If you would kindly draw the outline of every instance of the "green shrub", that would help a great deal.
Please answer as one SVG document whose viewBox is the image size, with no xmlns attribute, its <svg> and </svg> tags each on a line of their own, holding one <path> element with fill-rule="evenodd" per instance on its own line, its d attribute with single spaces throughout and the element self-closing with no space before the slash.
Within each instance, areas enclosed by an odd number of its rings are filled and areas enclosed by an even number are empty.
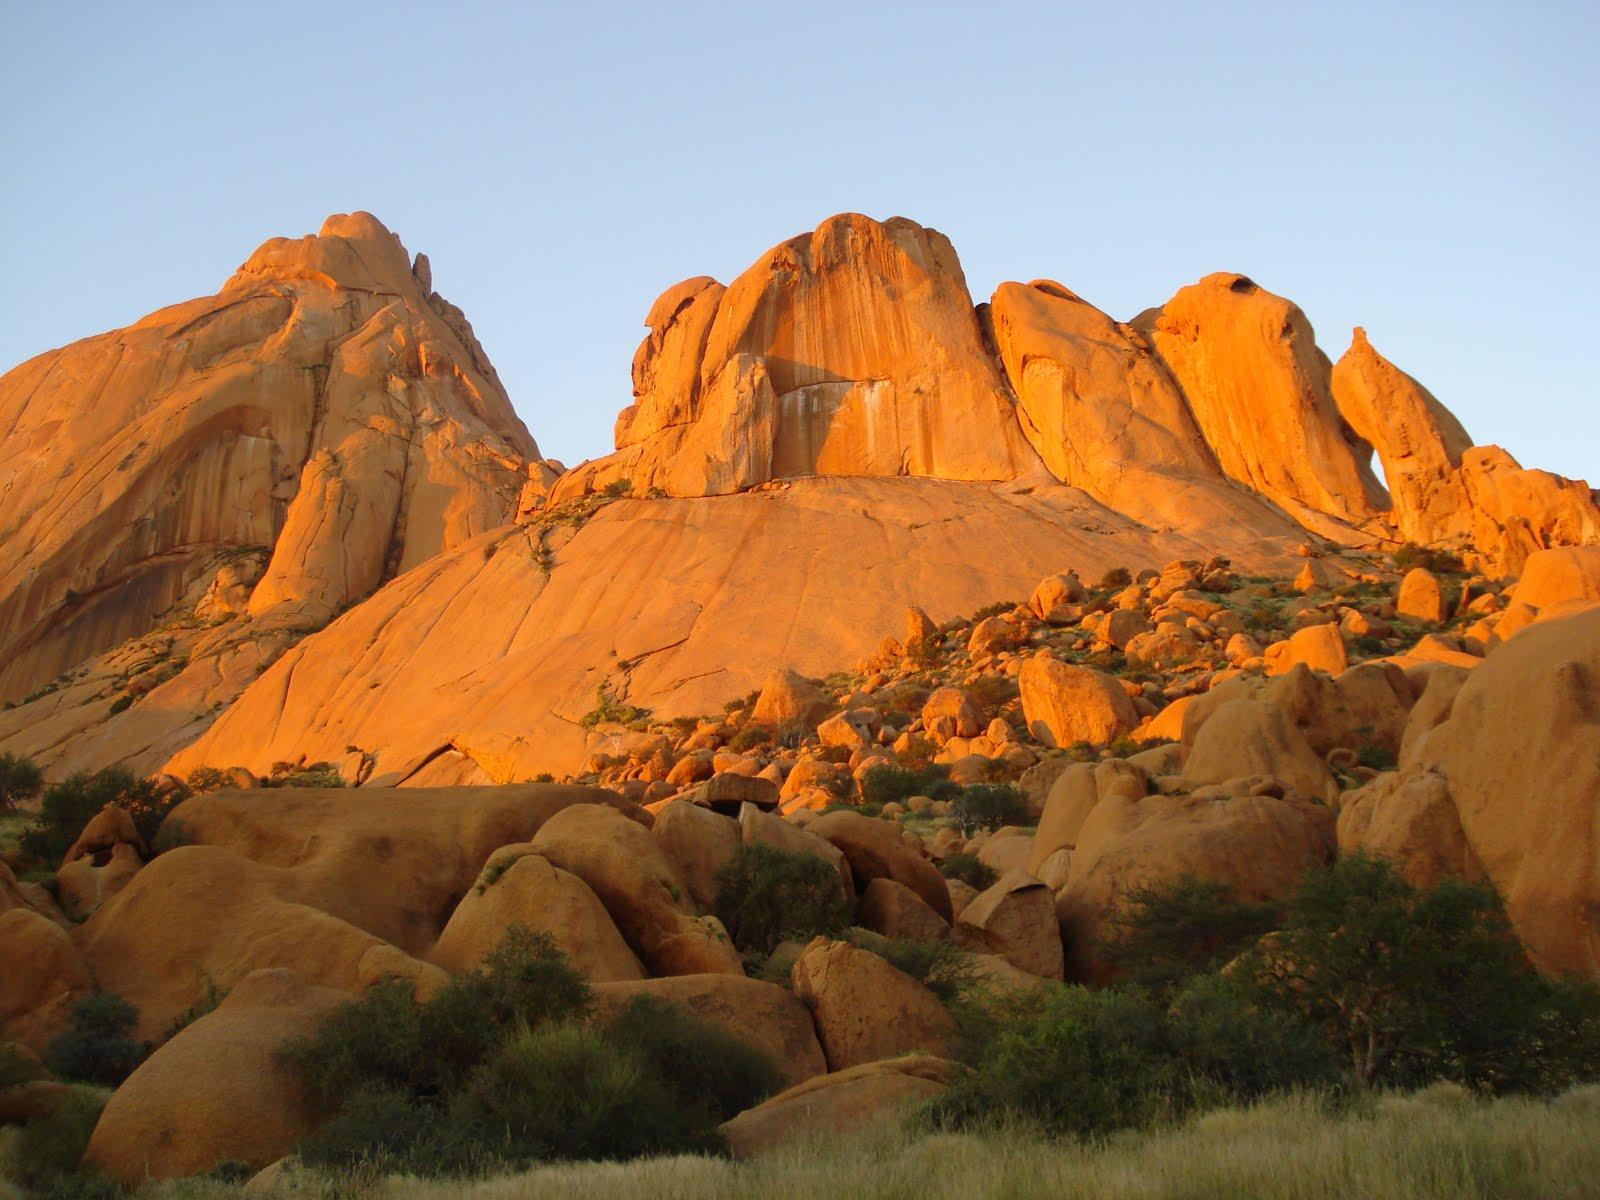
<svg viewBox="0 0 1600 1200">
<path fill-rule="evenodd" d="M 299 788 L 332 789 L 343 788 L 345 783 L 337 767 L 331 762 L 323 761 L 301 764 L 284 761 L 272 763 L 269 775 L 264 781 L 264 786 L 276 788 Z"/>
<path fill-rule="evenodd" d="M 613 694 L 608 683 L 603 680 L 596 688 L 596 706 L 578 720 L 587 729 L 602 724 L 611 723 L 623 725 L 633 725 L 650 720 L 651 710 L 627 704 Z"/>
<path fill-rule="evenodd" d="M 1564 995 L 1536 976 L 1511 930 L 1495 893 L 1486 885 L 1451 879 L 1421 890 L 1407 883 L 1388 861 L 1355 854 L 1307 877 L 1291 900 L 1286 925 L 1245 963 L 1264 1000 L 1296 1013 L 1321 1028 L 1362 1083 L 1413 1086 L 1443 1079 L 1497 1091 L 1531 1088 L 1570 1071 L 1567 1038 L 1588 1036 L 1594 1029 L 1582 988 Z"/>
<path fill-rule="evenodd" d="M 468 979 L 455 981 L 425 1005 L 416 1004 L 403 984 L 381 985 L 333 1014 L 321 1030 L 291 1050 L 312 1099 L 332 1111 L 332 1118 L 297 1148 L 303 1162 L 342 1171 L 358 1168 L 440 1175 L 514 1169 L 542 1161 L 582 1158 L 627 1158 L 649 1153 L 717 1150 L 717 1124 L 768 1095 L 780 1083 L 776 1068 L 742 1042 L 699 1023 L 686 1010 L 654 998 L 637 998 L 601 1021 L 585 1026 L 589 992 L 560 955 L 525 930 Z"/>
<path fill-rule="evenodd" d="M 424 1005 L 415 1001 L 410 983 L 398 979 L 377 985 L 352 1002 L 334 1010 L 315 1032 L 289 1047 L 288 1057 L 298 1068 L 307 1097 L 326 1111 L 337 1109 L 344 1098 L 361 1091 L 393 1093 L 433 1101 L 459 1085 L 511 1029 L 579 1016 L 587 1011 L 591 998 L 588 986 L 546 935 L 514 925 L 478 969 L 458 975 Z"/>
<path fill-rule="evenodd" d="M 1192 1081 L 1167 1043 L 1164 1013 L 1147 995 L 1137 990 L 1066 987 L 1035 991 L 1010 1003 L 977 1058 L 972 1075 L 958 1079 L 932 1108 L 935 1122 L 962 1128 L 1031 1120 L 1052 1131 L 1086 1137 L 1147 1125 L 1187 1108 Z"/>
<path fill-rule="evenodd" d="M 946 878 L 955 879 L 967 884 L 980 892 L 993 884 L 998 878 L 998 873 L 979 860 L 976 855 L 967 853 L 957 853 L 946 857 L 938 863 L 938 868 Z"/>
<path fill-rule="evenodd" d="M 896 968 L 923 984 L 948 1006 L 960 1004 L 976 984 L 978 979 L 971 952 L 948 941 L 927 941 L 915 939 L 889 939 L 875 936 L 854 941 L 858 946 L 878 954 Z"/>
<path fill-rule="evenodd" d="M 106 804 L 118 804 L 128 811 L 142 837 L 152 841 L 169 811 L 189 795 L 184 788 L 158 795 L 156 781 L 138 778 L 124 768 L 109 768 L 93 774 L 77 773 L 45 789 L 33 825 L 23 833 L 19 843 L 21 850 L 31 858 L 52 863 L 60 861 L 88 823 Z"/>
<path fill-rule="evenodd" d="M 12 1180 L 40 1197 L 74 1197 L 95 1198 L 120 1196 L 120 1190 L 107 1180 L 76 1175 L 77 1170 L 106 1100 L 105 1095 L 82 1089 L 72 1089 L 61 1096 L 49 1113 L 31 1120 L 17 1134 L 6 1156 L 5 1173 Z"/>
<path fill-rule="evenodd" d="M 202 973 L 203 990 L 199 999 L 182 1011 L 168 1028 L 163 1041 L 169 1040 L 194 1022 L 216 1010 L 227 995 L 226 991 L 219 987 L 209 975 Z"/>
<path fill-rule="evenodd" d="M 136 1041 L 131 1037 L 139 1018 L 138 1009 L 116 993 L 99 993 L 79 998 L 69 1011 L 68 1027 L 48 1045 L 44 1063 L 55 1076 L 68 1080 L 114 1088 L 128 1077 L 148 1053 L 148 1045 Z"/>
<path fill-rule="evenodd" d="M 665 1081 L 638 1058 L 594 1029 L 562 1024 L 545 1029 L 521 1031 L 507 1041 L 450 1105 L 446 1133 L 458 1159 L 467 1146 L 511 1169 L 546 1160 L 631 1157 L 673 1149 L 700 1148 L 693 1120 Z"/>
<path fill-rule="evenodd" d="M 1221 1091 L 1231 1101 L 1255 1099 L 1274 1092 L 1335 1087 L 1342 1079 L 1342 1066 L 1337 1052 L 1314 1028 L 1296 1014 L 1253 1003 L 1249 985 L 1218 973 L 1195 977 L 1174 997 L 1168 1013 L 1172 1047 L 1193 1073 Z"/>
<path fill-rule="evenodd" d="M 0 1042 L 0 1091 L 26 1083 L 46 1078 L 48 1073 L 41 1064 L 29 1055 L 23 1053 L 18 1042 Z"/>
<path fill-rule="evenodd" d="M 0 755 L 0 813 L 9 810 L 19 803 L 37 797 L 43 788 L 43 773 L 30 759 L 6 753 Z"/>
<path fill-rule="evenodd" d="M 1187 875 L 1167 882 L 1129 888 L 1111 937 L 1099 954 L 1107 962 L 1120 968 L 1129 979 L 1163 995 L 1196 975 L 1214 969 L 1239 954 L 1274 926 L 1275 914 L 1272 907 L 1238 902 L 1228 886 Z"/>
<path fill-rule="evenodd" d="M 738 947 L 765 955 L 785 939 L 803 940 L 820 934 L 836 932 L 848 926 L 853 916 L 853 902 L 836 867 L 815 855 L 757 844 L 740 847 L 716 874 L 717 892 L 714 909 Z"/>
<path fill-rule="evenodd" d="M 687 1100 L 695 1127 L 709 1129 L 763 1100 L 781 1087 L 782 1077 L 771 1061 L 744 1041 L 700 1022 L 683 1006 L 642 995 L 631 1000 L 604 1023 L 606 1038 L 640 1059 L 672 1089 L 681 1108 Z"/>
<path fill-rule="evenodd" d="M 903 802 L 911 796 L 924 795 L 934 799 L 948 799 L 954 797 L 960 789 L 948 779 L 948 768 L 936 765 L 913 769 L 885 765 L 868 770 L 860 781 L 863 804 L 880 806 L 892 802 Z"/>
<path fill-rule="evenodd" d="M 777 733 L 772 726 L 761 724 L 752 724 L 740 729 L 729 742 L 729 749 L 742 753 L 762 746 L 772 741 Z"/>
<path fill-rule="evenodd" d="M 1018 823 L 1027 813 L 1027 801 L 1021 790 L 1013 784 L 999 783 L 995 784 L 974 784 L 963 788 L 951 802 L 950 815 L 960 826 L 964 834 L 969 836 L 981 829 L 996 829 L 1004 825 Z"/>
</svg>

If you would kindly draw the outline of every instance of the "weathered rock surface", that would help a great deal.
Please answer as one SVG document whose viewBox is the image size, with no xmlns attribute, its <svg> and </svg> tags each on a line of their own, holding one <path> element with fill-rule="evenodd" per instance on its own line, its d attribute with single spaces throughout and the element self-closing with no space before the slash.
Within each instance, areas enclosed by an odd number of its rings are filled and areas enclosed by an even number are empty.
<svg viewBox="0 0 1600 1200">
<path fill-rule="evenodd" d="M 512 926 L 518 925 L 547 934 L 578 970 L 593 982 L 644 979 L 645 970 L 590 887 L 579 877 L 558 869 L 526 843 L 502 848 L 491 856 L 476 884 L 462 897 L 427 959 L 452 974 L 469 970 L 481 963 L 498 945 Z"/>
<path fill-rule="evenodd" d="M 1115 932 L 1119 907 L 1131 889 L 1193 876 L 1227 885 L 1238 899 L 1251 903 L 1286 898 L 1307 871 L 1330 860 L 1335 844 L 1334 813 L 1322 804 L 1257 795 L 1204 798 L 1197 796 L 1152 796 L 1133 801 L 1110 794 L 1097 804 L 1079 832 L 1067 883 L 1058 896 L 1057 907 L 1068 958 L 1069 976 L 1101 980 L 1107 975 L 1096 954 L 1100 943 Z"/>
<path fill-rule="evenodd" d="M 255 666 L 404 570 L 511 518 L 535 447 L 463 316 L 419 279 L 398 239 L 367 213 L 330 217 L 316 237 L 267 241 L 214 296 L 159 310 L 133 325 L 38 356 L 0 381 L 0 697 L 16 701 L 72 669 L 96 694 L 74 696 L 70 740 L 41 730 L 17 744 L 40 758 L 73 760 L 73 741 L 95 725 L 127 748 L 173 751 L 199 731 L 211 706 L 233 699 Z M 165 695 L 153 703 L 127 688 L 136 665 L 91 659 L 168 626 Z M 17 722 L 5 723 L 0 742 L 18 739 Z M 110 707 L 125 695 L 135 702 L 116 714 Z"/>
<path fill-rule="evenodd" d="M 85 1166 L 131 1187 L 149 1179 L 175 1178 L 206 1173 L 222 1163 L 239 1163 L 257 1170 L 281 1158 L 316 1127 L 316 1116 L 302 1098 L 297 1073 L 282 1055 L 289 1043 L 312 1032 L 327 1013 L 349 997 L 337 991 L 305 984 L 289 970 L 260 970 L 243 977 L 215 1010 L 199 1018 L 157 1050 L 114 1092 L 96 1126 L 85 1155 Z"/>
<path fill-rule="evenodd" d="M 1401 774 L 1437 773 L 1447 785 L 1469 848 L 1504 900 L 1511 921 L 1536 966 L 1546 972 L 1600 978 L 1600 609 L 1567 618 L 1540 621 L 1501 646 L 1462 683 L 1445 720 L 1407 745 Z"/>
<path fill-rule="evenodd" d="M 0 1040 L 14 1040 L 40 1054 L 66 1026 L 68 1012 L 73 1002 L 93 989 L 91 978 L 69 934 L 58 925 L 29 908 L 17 907 L 0 912 L 0 962 L 6 967 L 0 974 Z"/>
<path fill-rule="evenodd" d="M 961 1071 L 959 1065 L 946 1059 L 923 1054 L 912 1054 L 857 1066 L 818 1077 L 791 1088 L 727 1121 L 719 1128 L 734 1156 L 747 1159 L 773 1151 L 792 1141 L 857 1130 L 872 1122 L 893 1119 L 908 1105 L 931 1098 L 943 1091 Z"/>
<path fill-rule="evenodd" d="M 810 942 L 793 966 L 794 992 L 811 1010 L 830 1071 L 837 1071 L 915 1051 L 943 1053 L 954 1030 L 954 1020 L 931 991 L 872 952 L 846 943 L 819 937 Z"/>
</svg>

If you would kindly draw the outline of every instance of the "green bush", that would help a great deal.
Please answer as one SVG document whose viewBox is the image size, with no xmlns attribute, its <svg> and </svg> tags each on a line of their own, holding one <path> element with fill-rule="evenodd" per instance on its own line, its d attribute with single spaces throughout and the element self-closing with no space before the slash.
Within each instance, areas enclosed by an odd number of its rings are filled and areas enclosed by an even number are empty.
<svg viewBox="0 0 1600 1200">
<path fill-rule="evenodd" d="M 1130 888 L 1110 938 L 1099 954 L 1107 962 L 1121 969 L 1129 979 L 1164 995 L 1191 978 L 1228 962 L 1273 927 L 1276 915 L 1271 907 L 1236 901 L 1230 887 L 1186 875 L 1170 881 Z"/>
<path fill-rule="evenodd" d="M 5 1175 L 37 1196 L 53 1200 L 80 1197 L 91 1200 L 121 1196 L 120 1190 L 108 1180 L 75 1174 L 105 1103 L 106 1095 L 83 1089 L 73 1089 L 62 1095 L 49 1113 L 31 1120 L 17 1133 L 6 1154 Z"/>
<path fill-rule="evenodd" d="M 1141 991 L 1119 988 L 1094 991 L 1077 986 L 1035 991 L 1009 1004 L 979 1053 L 971 1075 L 958 1079 L 931 1109 L 936 1123 L 962 1128 L 1019 1121 L 1035 1122 L 1054 1132 L 1089 1137 L 1124 1128 L 1145 1126 L 1186 1109 L 1192 1086 L 1188 1073 L 1168 1045 L 1164 1011 Z"/>
<path fill-rule="evenodd" d="M 1356 854 L 1308 876 L 1292 898 L 1283 931 L 1266 940 L 1244 965 L 1265 1001 L 1296 1013 L 1321 1028 L 1362 1083 L 1412 1087 L 1443 1079 L 1496 1091 L 1534 1089 L 1563 1078 L 1571 1082 L 1600 1075 L 1600 1060 L 1584 1066 L 1574 1055 L 1574 1044 L 1595 1036 L 1600 1007 L 1585 984 L 1551 985 L 1534 974 L 1505 917 L 1496 894 L 1486 885 L 1450 879 L 1424 890 L 1413 887 L 1387 861 Z"/>
<path fill-rule="evenodd" d="M 740 949 L 767 955 L 778 943 L 787 939 L 800 940 L 845 929 L 853 918 L 853 902 L 836 867 L 815 855 L 758 844 L 740 847 L 716 873 L 715 911 Z"/>
<path fill-rule="evenodd" d="M 860 781 L 863 804 L 880 806 L 892 802 L 903 802 L 911 796 L 924 795 L 936 799 L 949 799 L 958 794 L 959 788 L 949 780 L 947 767 L 932 765 L 917 770 L 885 765 L 868 770 Z"/>
<path fill-rule="evenodd" d="M 303 1162 L 340 1171 L 358 1167 L 436 1175 L 514 1169 L 542 1161 L 582 1158 L 627 1158 L 649 1153 L 718 1150 L 717 1124 L 768 1095 L 781 1081 L 774 1066 L 739 1040 L 700 1024 L 684 1009 L 653 998 L 637 998 L 607 1018 L 586 1026 L 589 992 L 557 952 L 525 930 L 470 976 L 457 980 L 425 1005 L 416 1003 L 402 984 L 382 985 L 333 1014 L 320 1031 L 291 1050 L 312 1099 L 333 1112 L 330 1121 L 297 1148 Z"/>
<path fill-rule="evenodd" d="M 1107 570 L 1098 583 L 1097 588 L 1103 591 L 1117 591 L 1127 587 L 1133 582 L 1132 572 L 1127 567 L 1116 567 Z"/>
<path fill-rule="evenodd" d="M 0 1042 L 0 1091 L 26 1083 L 46 1078 L 48 1073 L 38 1061 L 21 1050 L 20 1044 L 13 1042 Z"/>
<path fill-rule="evenodd" d="M 478 968 L 457 976 L 423 1005 L 414 1000 L 410 983 L 398 979 L 372 987 L 361 998 L 335 1010 L 314 1033 L 291 1046 L 289 1056 L 299 1069 L 307 1097 L 325 1109 L 336 1109 L 344 1097 L 361 1091 L 390 1092 L 433 1101 L 459 1085 L 512 1029 L 580 1016 L 588 1009 L 592 996 L 586 983 L 546 935 L 515 925 Z"/>
<path fill-rule="evenodd" d="M 109 768 L 93 774 L 77 773 L 45 789 L 35 821 L 23 834 L 18 845 L 28 857 L 50 863 L 60 862 L 89 821 L 107 804 L 118 804 L 128 811 L 141 835 L 149 842 L 153 840 L 168 812 L 189 795 L 184 788 L 159 795 L 154 780 L 138 778 L 124 768 Z"/>
<path fill-rule="evenodd" d="M 1194 1075 L 1219 1089 L 1230 1100 L 1252 1100 L 1271 1093 L 1300 1089 L 1330 1088 L 1342 1082 L 1342 1066 L 1337 1052 L 1314 1028 L 1296 1014 L 1253 1003 L 1249 985 L 1218 973 L 1195 977 L 1174 997 L 1168 1013 L 1172 1047 Z"/>
<path fill-rule="evenodd" d="M 41 770 L 29 759 L 7 753 L 0 755 L 0 813 L 9 810 L 20 802 L 38 797 L 43 787 L 43 776 Z"/>
<path fill-rule="evenodd" d="M 136 1041 L 131 1037 L 139 1018 L 138 1009 L 116 993 L 98 993 L 78 999 L 69 1010 L 68 1027 L 48 1045 L 44 1063 L 55 1076 L 68 1080 L 113 1088 L 127 1078 L 149 1052 L 148 1045 Z"/>
<path fill-rule="evenodd" d="M 980 829 L 994 829 L 1021 821 L 1027 812 L 1027 801 L 1020 789 L 1013 784 L 975 784 L 963 788 L 951 802 L 950 814 L 959 824 L 965 835 L 970 836 Z"/>
<path fill-rule="evenodd" d="M 938 868 L 946 878 L 955 879 L 967 884 L 980 892 L 993 884 L 998 878 L 997 872 L 979 860 L 976 855 L 967 853 L 957 853 L 946 857 L 938 863 Z"/>
<path fill-rule="evenodd" d="M 948 941 L 927 941 L 915 939 L 891 939 L 875 936 L 858 939 L 854 944 L 878 954 L 896 968 L 923 984 L 948 1006 L 961 1004 L 978 981 L 972 953 Z"/>
</svg>

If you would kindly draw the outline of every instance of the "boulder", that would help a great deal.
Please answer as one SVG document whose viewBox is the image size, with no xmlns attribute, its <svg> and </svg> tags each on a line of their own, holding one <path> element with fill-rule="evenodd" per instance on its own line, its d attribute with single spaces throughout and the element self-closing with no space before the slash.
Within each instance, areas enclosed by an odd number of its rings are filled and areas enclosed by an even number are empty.
<svg viewBox="0 0 1600 1200">
<path fill-rule="evenodd" d="M 0 972 L 0 1040 L 16 1041 L 36 1053 L 43 1053 L 52 1039 L 65 1028 L 68 1013 L 74 1001 L 94 990 L 90 974 L 67 932 L 41 914 L 26 908 L 13 908 L 0 913 L 0 960 L 5 969 Z"/>
<path fill-rule="evenodd" d="M 129 813 L 119 805 L 112 803 L 104 806 L 85 826 L 62 860 L 64 865 L 109 852 L 119 845 L 133 846 L 141 858 L 149 857 L 149 848 Z"/>
<path fill-rule="evenodd" d="M 178 1016 L 205 997 L 208 985 L 227 990 L 249 973 L 266 968 L 291 969 L 305 984 L 356 993 L 376 978 L 369 952 L 387 949 L 388 972 L 419 978 L 438 972 L 367 932 L 313 906 L 314 896 L 294 869 L 268 867 L 217 846 L 193 845 L 174 848 L 154 858 L 124 889 L 95 912 L 78 932 L 78 946 L 99 988 L 122 995 L 139 1010 L 138 1038 L 149 1041 L 164 1036 Z"/>
<path fill-rule="evenodd" d="M 459 902 L 427 960 L 452 973 L 467 971 L 484 961 L 514 924 L 548 934 L 579 971 L 592 981 L 643 979 L 645 971 L 594 892 L 581 878 L 555 867 L 526 843 L 502 848 L 490 857 L 476 883 Z"/>
<path fill-rule="evenodd" d="M 317 1116 L 303 1100 L 296 1071 L 282 1056 L 290 1042 L 312 1033 L 329 1012 L 349 998 L 338 991 L 306 985 L 288 970 L 260 970 L 243 977 L 215 1010 L 197 1019 L 158 1049 L 114 1092 L 94 1129 L 83 1164 L 131 1188 L 145 1181 L 203 1174 L 226 1162 L 260 1169 L 282 1157 L 317 1127 Z"/>
<path fill-rule="evenodd" d="M 742 842 L 745 846 L 766 845 L 793 853 L 806 853 L 821 858 L 837 869 L 845 886 L 854 895 L 854 882 L 849 862 L 844 853 L 830 841 L 785 819 L 763 812 L 752 804 L 740 808 L 739 820 Z"/>
<path fill-rule="evenodd" d="M 1511 603 L 1526 605 L 1537 611 L 1574 601 L 1600 601 L 1600 546 L 1564 546 L 1538 551 L 1529 555 L 1522 567 L 1520 578 L 1510 594 Z"/>
<path fill-rule="evenodd" d="M 796 724 L 813 731 L 834 706 L 815 684 L 789 669 L 784 668 L 773 671 L 767 678 L 749 715 L 751 721 L 780 728 Z"/>
<path fill-rule="evenodd" d="M 808 944 L 793 966 L 794 992 L 811 1010 L 830 1071 L 838 1071 L 861 1064 L 916 1051 L 943 1054 L 954 1031 L 954 1021 L 933 993 L 874 953 L 846 943 L 819 937 Z"/>
<path fill-rule="evenodd" d="M 786 1083 L 796 1083 L 827 1071 L 827 1065 L 808 1010 L 792 991 L 778 985 L 738 975 L 717 973 L 597 984 L 594 990 L 598 1011 L 603 1014 L 618 1009 L 636 997 L 646 996 L 681 1005 L 700 1021 L 742 1040 L 772 1061 Z"/>
<path fill-rule="evenodd" d="M 878 877 L 869 881 L 861 897 L 858 920 L 866 928 L 892 939 L 909 939 L 921 941 L 941 940 L 949 934 L 949 924 L 912 889 L 887 877 Z"/>
<path fill-rule="evenodd" d="M 1419 567 L 1411 570 L 1403 577 L 1396 595 L 1395 609 L 1397 616 L 1426 624 L 1440 624 L 1448 617 L 1443 589 L 1438 577 L 1426 569 Z"/>
<path fill-rule="evenodd" d="M 1093 669 L 1068 664 L 1044 652 L 1029 658 L 1018 676 L 1024 713 L 1030 734 L 1048 746 L 1068 746 L 1080 741 L 1102 745 L 1133 729 L 1139 722 L 1138 714 L 1125 690 L 1115 678 Z"/>
<path fill-rule="evenodd" d="M 940 746 L 952 737 L 973 738 L 983 733 L 985 725 L 982 711 L 964 690 L 952 687 L 942 687 L 935 690 L 928 698 L 921 711 L 925 734 Z"/>
<path fill-rule="evenodd" d="M 1359 851 L 1391 860 L 1413 887 L 1429 888 L 1448 878 L 1480 880 L 1484 873 L 1466 838 L 1443 776 L 1426 771 L 1404 775 L 1388 771 L 1342 799 L 1337 822 L 1338 847 L 1343 855 Z"/>
<path fill-rule="evenodd" d="M 527 842 L 550 816 L 573 804 L 604 804 L 637 812 L 613 792 L 604 789 L 536 783 L 494 787 L 404 787 L 225 789 L 184 800 L 167 818 L 192 843 L 226 848 L 262 866 L 291 873 L 295 897 L 416 956 L 433 947 L 456 903 L 472 887 L 489 856 L 500 847 Z"/>
<path fill-rule="evenodd" d="M 1123 901 L 1132 888 L 1172 882 L 1190 876 L 1225 884 L 1241 902 L 1260 902 L 1284 900 L 1307 871 L 1329 862 L 1335 845 L 1334 812 L 1319 803 L 1257 795 L 1210 799 L 1191 796 L 1152 795 L 1137 801 L 1110 795 L 1097 805 L 1080 830 L 1066 885 L 1056 898 L 1070 977 L 1102 982 L 1113 975 L 1099 959 L 1098 947 L 1115 933 Z"/>
<path fill-rule="evenodd" d="M 954 1062 L 929 1055 L 912 1054 L 892 1059 L 866 1063 L 812 1079 L 787 1090 L 725 1122 L 719 1129 L 734 1157 L 747 1159 L 769 1153 L 791 1142 L 856 1132 L 872 1124 L 896 1118 L 909 1105 L 927 1101 L 942 1092 L 963 1069 Z"/>
<path fill-rule="evenodd" d="M 873 878 L 886 877 L 911 888 L 941 917 L 948 920 L 951 916 L 949 893 L 939 872 L 921 853 L 904 844 L 897 825 L 857 813 L 840 811 L 826 814 L 812 820 L 805 831 L 829 841 L 845 855 L 858 888 L 865 888 Z"/>
<path fill-rule="evenodd" d="M 583 879 L 599 898 L 629 944 L 653 974 L 743 973 L 736 950 L 715 917 L 695 918 L 686 878 L 669 861 L 647 829 L 611 807 L 581 803 L 567 808 L 546 821 L 532 840 L 533 849 L 558 867 Z"/>
<path fill-rule="evenodd" d="M 1235 699 L 1213 710 L 1196 736 L 1183 769 L 1183 777 L 1189 784 L 1220 784 L 1243 777 L 1266 775 L 1309 798 L 1332 799 L 1337 795 L 1337 785 L 1329 769 L 1282 708 L 1264 700 Z"/>
<path fill-rule="evenodd" d="M 1600 610 L 1533 625 L 1499 647 L 1461 684 L 1446 720 L 1407 745 L 1402 774 L 1431 771 L 1444 778 L 1470 849 L 1505 902 L 1508 916 L 1535 965 L 1543 972 L 1600 979 L 1600 793 Z"/>
<path fill-rule="evenodd" d="M 685 881 L 689 894 L 702 910 L 714 911 L 717 891 L 716 874 L 742 845 L 740 824 L 732 818 L 683 800 L 674 800 L 657 812 L 651 834 Z"/>
<path fill-rule="evenodd" d="M 1268 674 L 1284 674 L 1299 664 L 1334 675 L 1342 674 L 1349 663 L 1338 624 L 1322 623 L 1303 627 L 1291 635 L 1286 641 L 1276 643 L 1266 648 L 1265 657 Z"/>
<path fill-rule="evenodd" d="M 994 831 L 977 847 L 976 856 L 982 864 L 999 874 L 1025 868 L 1031 857 L 1034 839 L 1032 832 L 1020 826 L 1006 826 Z"/>
<path fill-rule="evenodd" d="M 1000 957 L 1030 975 L 1061 980 L 1064 956 L 1054 894 L 1044 883 L 1020 870 L 1011 870 L 964 907 L 954 929 L 955 940 L 964 946 Z"/>
<path fill-rule="evenodd" d="M 123 842 L 95 857 L 82 857 L 68 861 L 56 874 L 57 892 L 63 911 L 73 920 L 82 921 L 124 888 L 145 864 L 134 844 Z M 97 857 L 104 857 L 108 860 L 102 865 L 96 865 Z"/>
</svg>

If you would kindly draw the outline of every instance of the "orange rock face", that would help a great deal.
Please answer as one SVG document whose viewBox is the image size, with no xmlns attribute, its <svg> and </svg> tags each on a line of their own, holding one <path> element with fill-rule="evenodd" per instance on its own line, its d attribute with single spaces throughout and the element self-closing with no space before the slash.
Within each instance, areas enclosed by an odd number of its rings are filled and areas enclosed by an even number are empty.
<svg viewBox="0 0 1600 1200">
<path fill-rule="evenodd" d="M 1140 315 L 1133 325 L 1144 332 L 1181 387 L 1198 426 L 1227 475 L 1257 491 L 1316 529 L 1318 513 L 1358 522 L 1385 507 L 1383 491 L 1366 463 L 1371 450 L 1341 419 L 1330 391 L 1331 366 L 1315 343 L 1311 326 L 1299 308 L 1239 275 L 1220 272 L 1182 289 L 1162 307 Z"/>
<path fill-rule="evenodd" d="M 316 237 L 269 240 L 216 294 L 161 310 L 128 327 L 40 355 L 0 381 L 0 696 L 16 701 L 97 655 L 168 624 L 182 645 L 162 665 L 189 665 L 181 703 L 149 706 L 187 715 L 226 700 L 288 641 L 280 632 L 313 629 L 409 567 L 511 518 L 535 447 L 463 316 L 420 280 L 399 240 L 367 213 L 330 218 Z M 171 732 L 172 720 L 128 713 L 119 746 L 147 745 Z M 118 695 L 67 719 L 74 740 L 107 716 Z M 50 757 L 61 731 L 18 748 Z M 93 676 L 101 692 L 120 673 L 110 665 Z"/>
</svg>

